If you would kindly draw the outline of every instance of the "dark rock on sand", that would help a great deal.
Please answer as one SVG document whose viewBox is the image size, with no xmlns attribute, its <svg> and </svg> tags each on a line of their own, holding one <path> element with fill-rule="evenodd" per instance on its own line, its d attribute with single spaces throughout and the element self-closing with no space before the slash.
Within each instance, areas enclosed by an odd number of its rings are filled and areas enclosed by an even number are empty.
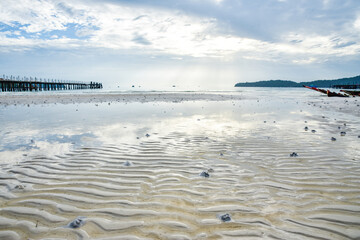
<svg viewBox="0 0 360 240">
<path fill-rule="evenodd" d="M 200 173 L 201 178 L 202 177 L 209 178 L 210 176 L 210 174 L 206 171 L 204 171 Z"/>
<path fill-rule="evenodd" d="M 227 213 L 222 215 L 221 214 L 220 218 L 223 222 L 227 222 L 231 221 L 231 218 L 230 214 Z"/>
<path fill-rule="evenodd" d="M 294 152 L 290 154 L 290 157 L 297 157 L 299 155 L 295 152 Z"/>
<path fill-rule="evenodd" d="M 123 165 L 126 166 L 132 166 L 133 165 L 130 161 L 126 161 L 126 163 L 125 161 Z"/>
<path fill-rule="evenodd" d="M 67 225 L 69 226 L 67 227 L 72 228 L 78 228 L 84 225 L 85 223 L 85 217 L 78 217 Z"/>
<path fill-rule="evenodd" d="M 13 188 L 16 189 L 22 190 L 26 187 L 24 185 L 20 184 L 18 185 L 17 185 Z"/>
</svg>

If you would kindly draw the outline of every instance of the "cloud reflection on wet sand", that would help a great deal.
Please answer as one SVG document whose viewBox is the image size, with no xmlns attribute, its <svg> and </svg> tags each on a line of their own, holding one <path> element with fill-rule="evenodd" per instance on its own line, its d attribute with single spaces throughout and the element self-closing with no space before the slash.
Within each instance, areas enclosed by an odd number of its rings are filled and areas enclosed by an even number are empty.
<svg viewBox="0 0 360 240">
<path fill-rule="evenodd" d="M 0 185 L 0 236 L 9 239 L 35 238 L 86 239 L 254 239 L 272 238 L 287 239 L 346 239 L 359 237 L 359 184 L 360 180 L 359 147 L 360 123 L 356 99 L 343 100 L 318 98 L 311 95 L 296 98 L 285 94 L 275 99 L 270 92 L 261 97 L 238 100 L 217 101 L 130 103 L 101 104 L 97 107 L 92 104 L 31 106 L 31 112 L 25 112 L 28 107 L 14 106 L 0 109 L 8 118 L 2 118 L 3 123 L 1 149 L 2 159 Z M 12 162 L 4 159 L 17 151 L 27 155 Z M 67 227 L 79 217 L 84 217 L 79 228 Z M 345 109 L 354 109 L 350 115 L 337 110 L 335 106 Z M 223 222 L 220 216 L 227 213 L 231 216 L 231 221 Z M 27 115 L 19 122 L 27 124 L 17 124 L 10 120 L 20 119 L 21 112 Z M 316 133 L 303 130 L 305 126 L 316 129 Z M 209 177 L 199 176 L 204 171 L 208 171 Z M 33 130 L 24 132 L 23 125 Z M 340 136 L 340 131 L 347 131 L 346 136 Z M 292 152 L 297 152 L 297 157 L 289 157 Z M 69 148 L 56 151 L 65 144 Z M 331 141 L 331 136 L 336 136 L 337 141 Z"/>
</svg>

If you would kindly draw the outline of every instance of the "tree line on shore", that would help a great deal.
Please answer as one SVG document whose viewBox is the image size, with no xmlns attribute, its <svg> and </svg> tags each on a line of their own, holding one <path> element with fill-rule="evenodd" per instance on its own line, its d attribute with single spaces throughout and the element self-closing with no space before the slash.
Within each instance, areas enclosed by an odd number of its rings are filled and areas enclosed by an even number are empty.
<svg viewBox="0 0 360 240">
<path fill-rule="evenodd" d="M 235 87 L 302 87 L 303 85 L 329 88 L 335 85 L 360 85 L 360 75 L 354 77 L 337 79 L 331 80 L 319 80 L 304 82 L 298 82 L 287 80 L 270 80 L 253 82 L 237 83 L 236 82 Z"/>
</svg>

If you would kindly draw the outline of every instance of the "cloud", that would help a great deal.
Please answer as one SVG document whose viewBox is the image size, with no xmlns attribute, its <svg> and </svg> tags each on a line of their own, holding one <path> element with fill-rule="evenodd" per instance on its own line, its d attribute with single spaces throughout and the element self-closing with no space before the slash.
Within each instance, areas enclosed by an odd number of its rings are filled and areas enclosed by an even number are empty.
<svg viewBox="0 0 360 240">
<path fill-rule="evenodd" d="M 0 31 L 0 51 L 25 51 L 38 48 L 70 50 L 75 49 L 84 49 L 99 50 L 103 49 L 118 50 L 129 50 L 135 53 L 160 54 L 172 57 L 219 58 L 230 59 L 234 56 L 246 59 L 252 59 L 270 61 L 290 62 L 301 64 L 326 61 L 330 58 L 360 55 L 359 34 L 353 34 L 353 28 L 360 30 L 360 18 L 346 16 L 337 21 L 341 23 L 342 29 L 334 29 L 332 24 L 335 20 L 326 18 L 322 6 L 331 7 L 339 7 L 332 1 L 315 1 L 319 6 L 316 10 L 316 16 L 308 15 L 310 11 L 308 6 L 301 1 L 296 3 L 282 0 L 254 1 L 246 4 L 242 1 L 235 3 L 223 0 L 206 0 L 213 5 L 208 6 L 213 15 L 206 16 L 202 9 L 195 2 L 187 1 L 179 3 L 175 7 L 174 1 L 154 1 L 153 6 L 145 5 L 145 1 L 135 1 L 131 3 L 124 1 L 105 1 L 100 3 L 95 1 L 77 1 L 65 2 L 58 0 L 23 0 L 19 2 L 8 0 L 1 0 L 0 5 L 0 22 L 4 27 Z M 325 26 L 332 31 L 313 31 L 312 27 L 316 28 L 319 23 L 325 24 L 326 20 L 330 23 Z M 265 37 L 268 33 L 264 35 L 256 33 L 263 31 L 263 26 L 274 31 L 270 38 Z M 302 18 L 304 22 L 311 23 L 307 29 L 298 25 L 298 18 Z M 247 26 L 254 26 L 257 24 L 256 30 L 246 30 Z M 235 10 L 229 10 L 230 4 L 235 4 Z M 287 31 L 292 24 L 295 30 Z M 348 2 L 347 9 L 353 6 Z M 275 13 L 270 13 L 268 8 Z"/>
<path fill-rule="evenodd" d="M 136 43 L 143 45 L 151 45 L 151 42 L 148 40 L 143 36 L 136 34 L 134 38 L 131 40 L 134 41 Z"/>
</svg>

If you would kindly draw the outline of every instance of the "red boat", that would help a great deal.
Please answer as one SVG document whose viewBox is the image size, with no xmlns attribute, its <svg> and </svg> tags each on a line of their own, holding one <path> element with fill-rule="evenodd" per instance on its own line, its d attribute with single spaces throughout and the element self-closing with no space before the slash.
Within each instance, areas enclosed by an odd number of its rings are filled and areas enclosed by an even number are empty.
<svg viewBox="0 0 360 240">
<path fill-rule="evenodd" d="M 304 85 L 303 86 L 303 87 L 317 91 L 322 93 L 327 94 L 327 91 L 323 89 L 315 88 L 317 87 L 312 87 Z"/>
<path fill-rule="evenodd" d="M 345 92 L 347 94 L 354 96 L 360 96 L 360 91 L 348 90 L 340 90 L 341 92 Z"/>
<path fill-rule="evenodd" d="M 322 93 L 327 94 L 328 97 L 349 97 L 348 95 L 335 92 L 332 92 L 328 90 L 321 89 L 314 87 L 307 86 L 303 85 L 303 87 L 317 91 Z"/>
<path fill-rule="evenodd" d="M 328 97 L 350 97 L 348 95 L 335 92 L 330 92 L 332 91 L 327 90 L 327 93 Z"/>
</svg>

